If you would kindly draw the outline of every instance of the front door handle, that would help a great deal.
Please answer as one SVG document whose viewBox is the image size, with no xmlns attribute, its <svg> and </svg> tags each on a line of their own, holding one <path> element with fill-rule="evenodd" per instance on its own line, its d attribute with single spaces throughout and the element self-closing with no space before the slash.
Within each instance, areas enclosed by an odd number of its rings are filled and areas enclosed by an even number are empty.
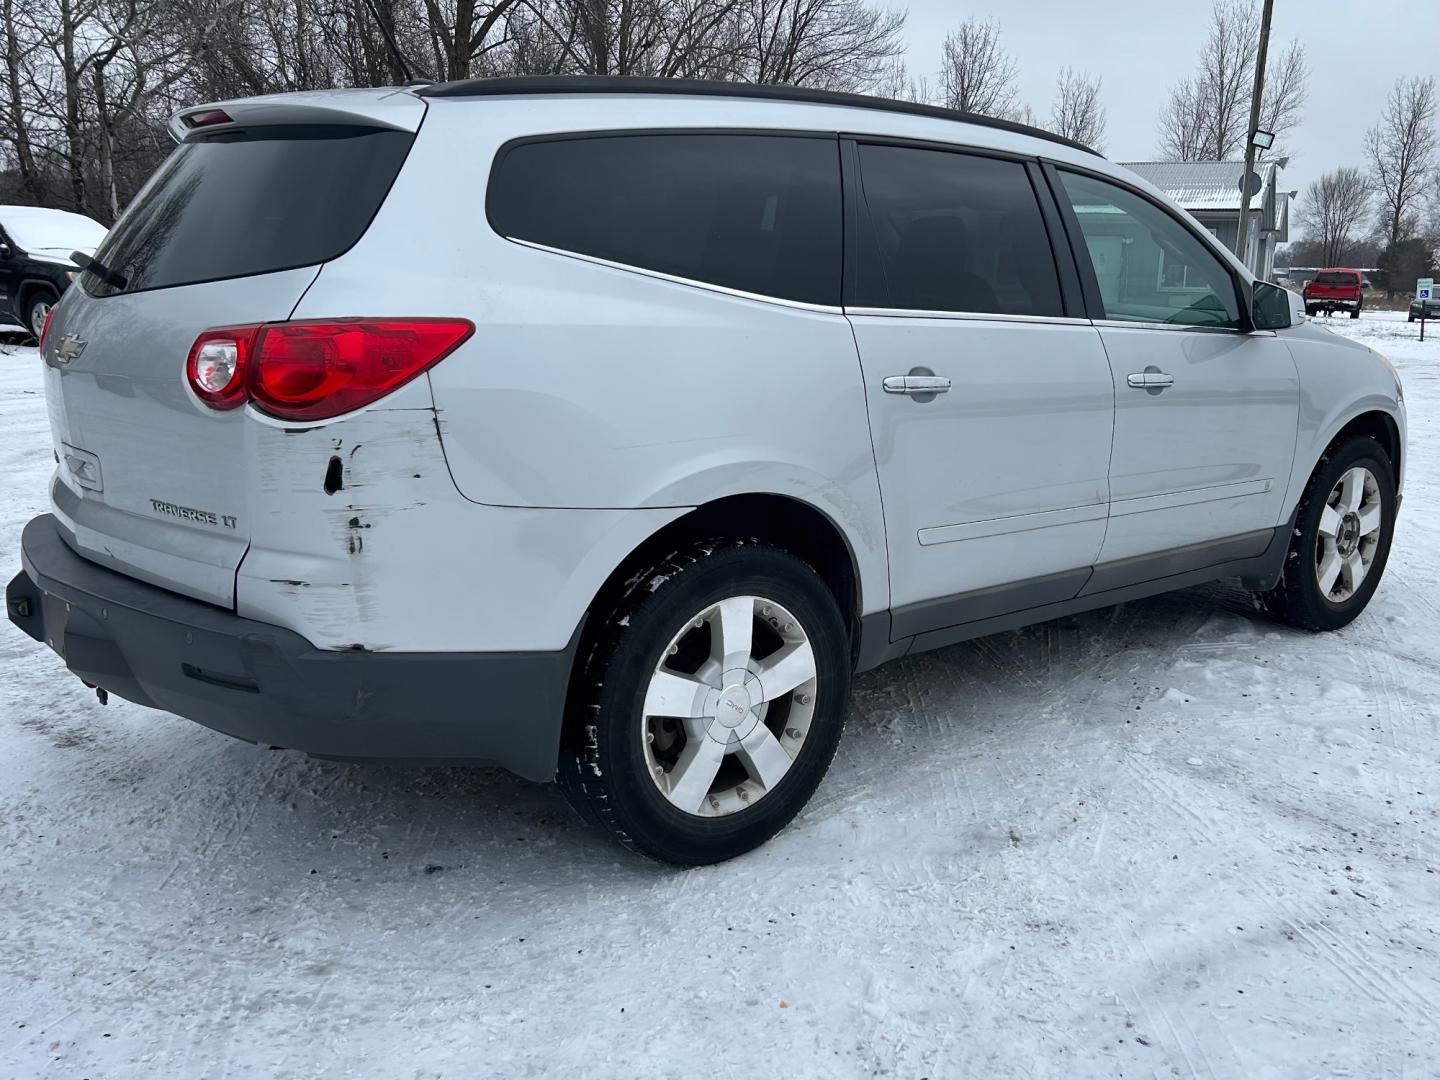
<svg viewBox="0 0 1440 1080">
<path fill-rule="evenodd" d="M 886 393 L 913 395 L 934 395 L 948 392 L 951 388 L 950 378 L 928 374 L 909 374 L 904 376 L 888 376 L 883 381 L 883 388 Z"/>
<path fill-rule="evenodd" d="M 1174 376 L 1155 369 L 1151 369 L 1144 372 L 1128 374 L 1127 383 L 1131 388 L 1142 389 L 1156 393 L 1174 384 Z"/>
</svg>

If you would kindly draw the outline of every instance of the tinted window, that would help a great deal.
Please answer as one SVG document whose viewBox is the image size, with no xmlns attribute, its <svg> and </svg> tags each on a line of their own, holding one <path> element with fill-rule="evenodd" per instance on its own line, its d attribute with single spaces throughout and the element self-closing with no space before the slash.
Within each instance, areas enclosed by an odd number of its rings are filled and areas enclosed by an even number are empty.
<svg viewBox="0 0 1440 1080">
<path fill-rule="evenodd" d="M 1057 275 L 1043 220 L 1024 165 L 1015 162 L 926 149 L 863 145 L 859 148 L 863 188 L 874 237 L 862 237 L 856 303 L 862 306 L 926 310 L 1054 316 L 1063 314 Z"/>
<path fill-rule="evenodd" d="M 491 178 L 486 205 L 490 221 L 499 234 L 629 265 L 750 292 L 821 304 L 839 304 L 842 222 L 837 141 L 833 139 L 714 134 L 568 138 L 520 143 L 501 155 Z"/>
<path fill-rule="evenodd" d="M 359 239 L 385 197 L 413 141 L 413 134 L 372 128 L 303 126 L 266 128 L 220 134 L 178 147 L 117 225 L 95 257 L 125 280 L 122 289 L 87 273 L 83 287 L 96 296 L 256 274 L 324 262 L 344 252 Z"/>
<path fill-rule="evenodd" d="M 1160 207 L 1118 186 L 1093 178 L 1061 171 L 1062 181 L 1075 211 L 1098 282 L 1107 318 L 1114 320 L 1204 326 L 1239 327 L 1241 318 L 1234 281 L 1227 265 L 1192 232 Z"/>
<path fill-rule="evenodd" d="M 1356 285 L 1359 279 L 1357 274 L 1336 272 L 1323 272 L 1316 275 L 1313 281 L 1317 284 L 1342 285 L 1351 286 Z"/>
</svg>

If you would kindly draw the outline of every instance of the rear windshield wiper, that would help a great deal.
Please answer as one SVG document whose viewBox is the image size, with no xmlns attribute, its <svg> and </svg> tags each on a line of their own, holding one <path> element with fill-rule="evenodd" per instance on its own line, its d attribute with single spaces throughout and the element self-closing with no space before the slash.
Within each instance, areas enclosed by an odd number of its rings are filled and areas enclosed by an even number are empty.
<svg viewBox="0 0 1440 1080">
<path fill-rule="evenodd" d="M 76 264 L 82 271 L 92 274 L 100 281 L 118 290 L 123 290 L 127 284 L 125 276 L 107 267 L 97 260 L 79 251 L 73 251 L 70 256 L 72 262 Z"/>
</svg>

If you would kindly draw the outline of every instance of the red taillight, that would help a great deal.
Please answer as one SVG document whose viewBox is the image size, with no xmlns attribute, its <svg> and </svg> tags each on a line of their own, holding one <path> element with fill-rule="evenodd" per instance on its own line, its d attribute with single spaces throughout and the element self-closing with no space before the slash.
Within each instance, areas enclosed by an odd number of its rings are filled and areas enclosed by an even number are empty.
<svg viewBox="0 0 1440 1080">
<path fill-rule="evenodd" d="M 39 349 L 43 352 L 45 343 L 55 312 L 54 305 L 47 310 L 43 321 L 41 330 L 38 341 Z"/>
<path fill-rule="evenodd" d="M 250 400 L 261 410 L 280 419 L 303 421 L 324 420 L 363 407 L 383 397 L 445 357 L 475 331 L 472 322 L 455 319 L 342 319 L 284 323 L 206 331 L 192 348 L 188 375 L 197 395 L 213 408 L 226 409 Z M 220 384 L 232 345 L 236 356 L 231 381 L 217 390 L 211 384 Z M 209 356 L 216 369 L 206 384 L 205 349 L 206 343 L 218 343 Z"/>
</svg>

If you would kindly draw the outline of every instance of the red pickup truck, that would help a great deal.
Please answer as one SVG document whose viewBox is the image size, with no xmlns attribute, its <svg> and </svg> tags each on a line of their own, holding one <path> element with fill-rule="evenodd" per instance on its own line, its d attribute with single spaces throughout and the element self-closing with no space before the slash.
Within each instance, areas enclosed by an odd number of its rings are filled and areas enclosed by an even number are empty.
<svg viewBox="0 0 1440 1080">
<path fill-rule="evenodd" d="M 1319 271 L 1304 287 L 1303 296 L 1307 314 L 1314 315 L 1320 312 L 1349 311 L 1351 319 L 1358 319 L 1363 306 L 1363 275 L 1359 270 L 1347 268 L 1327 268 Z"/>
</svg>

